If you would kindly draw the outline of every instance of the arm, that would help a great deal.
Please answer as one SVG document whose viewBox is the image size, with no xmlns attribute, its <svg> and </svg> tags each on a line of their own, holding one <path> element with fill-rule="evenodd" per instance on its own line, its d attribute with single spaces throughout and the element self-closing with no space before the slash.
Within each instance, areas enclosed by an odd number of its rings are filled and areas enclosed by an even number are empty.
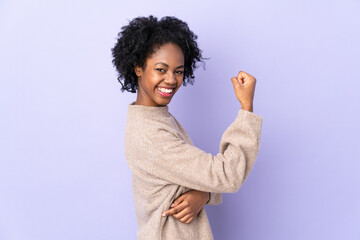
<svg viewBox="0 0 360 240">
<path fill-rule="evenodd" d="M 240 109 L 235 120 L 225 131 L 220 142 L 220 152 L 215 156 L 185 142 L 172 127 L 164 123 L 160 127 L 152 128 L 148 131 L 138 132 L 142 137 L 139 144 L 139 138 L 133 141 L 129 139 L 125 143 L 125 153 L 127 156 L 129 166 L 137 175 L 149 174 L 166 181 L 166 182 L 181 185 L 196 190 L 214 193 L 229 192 L 236 192 L 247 178 L 255 161 L 259 149 L 261 128 L 262 124 L 262 117 L 251 112 Z M 220 199 L 215 194 L 216 199 Z"/>
<path fill-rule="evenodd" d="M 209 199 L 206 203 L 205 205 L 217 205 L 222 203 L 222 194 L 220 193 L 213 193 L 209 192 Z M 253 112 L 253 107 L 252 105 L 248 106 L 243 106 L 242 104 L 242 109 L 250 112 Z"/>
</svg>

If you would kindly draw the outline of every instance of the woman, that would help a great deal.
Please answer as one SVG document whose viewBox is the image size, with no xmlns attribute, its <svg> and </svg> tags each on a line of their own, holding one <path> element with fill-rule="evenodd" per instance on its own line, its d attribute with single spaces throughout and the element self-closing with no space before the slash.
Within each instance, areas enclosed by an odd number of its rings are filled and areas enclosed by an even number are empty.
<svg viewBox="0 0 360 240">
<path fill-rule="evenodd" d="M 122 85 L 122 91 L 137 92 L 137 99 L 128 105 L 128 111 L 124 147 L 125 156 L 132 173 L 133 192 L 138 226 L 137 239 L 195 239 L 214 239 L 205 210 L 204 205 L 221 204 L 221 192 L 237 192 L 250 173 L 258 152 L 262 122 L 262 117 L 253 113 L 253 101 L 256 79 L 243 71 L 231 79 L 236 96 L 242 106 L 235 120 L 225 131 L 220 142 L 220 152 L 214 156 L 195 147 L 187 134 L 175 117 L 169 111 L 168 104 L 181 85 L 186 86 L 186 82 L 193 84 L 193 73 L 197 62 L 202 61 L 201 51 L 196 44 L 197 37 L 188 27 L 186 23 L 174 17 L 164 17 L 160 20 L 152 16 L 134 18 L 128 25 L 123 27 L 112 51 L 114 64 L 119 74 L 118 80 Z"/>
</svg>

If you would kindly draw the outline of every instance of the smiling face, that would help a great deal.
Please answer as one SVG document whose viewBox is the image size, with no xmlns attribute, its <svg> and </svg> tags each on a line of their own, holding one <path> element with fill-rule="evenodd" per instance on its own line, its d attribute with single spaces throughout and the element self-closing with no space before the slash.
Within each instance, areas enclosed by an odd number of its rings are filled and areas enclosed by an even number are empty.
<svg viewBox="0 0 360 240">
<path fill-rule="evenodd" d="M 138 77 L 138 91 L 136 105 L 156 106 L 164 106 L 170 103 L 171 99 L 183 83 L 184 73 L 184 56 L 182 50 L 178 45 L 172 43 L 168 43 L 163 45 L 158 49 L 149 57 L 147 59 L 143 70 L 140 66 L 135 66 L 135 72 Z"/>
</svg>

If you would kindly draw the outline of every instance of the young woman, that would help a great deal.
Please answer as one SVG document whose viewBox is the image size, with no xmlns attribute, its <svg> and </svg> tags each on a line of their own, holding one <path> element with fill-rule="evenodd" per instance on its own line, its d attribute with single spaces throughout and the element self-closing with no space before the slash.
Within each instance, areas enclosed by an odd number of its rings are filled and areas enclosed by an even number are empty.
<svg viewBox="0 0 360 240">
<path fill-rule="evenodd" d="M 236 96 L 241 105 L 237 117 L 224 133 L 220 143 L 220 152 L 214 156 L 194 146 L 190 138 L 177 120 L 169 111 L 168 105 L 174 95 L 182 85 L 186 86 L 186 82 L 193 84 L 193 73 L 197 62 L 202 61 L 201 51 L 196 44 L 197 37 L 188 27 L 186 23 L 174 17 L 164 17 L 159 20 L 154 16 L 134 18 L 128 25 L 123 26 L 112 52 L 114 65 L 119 73 L 118 79 L 122 86 L 122 91 L 137 92 L 137 99 L 128 105 L 127 123 L 125 133 L 124 152 L 129 166 L 132 172 L 133 194 L 138 227 L 137 239 L 186 239 L 203 240 L 213 239 L 211 228 L 204 208 L 204 204 L 213 205 L 222 203 L 221 192 L 237 192 L 249 174 L 255 161 L 259 149 L 262 117 L 253 113 L 253 102 L 256 79 L 243 71 L 231 79 Z"/>
</svg>

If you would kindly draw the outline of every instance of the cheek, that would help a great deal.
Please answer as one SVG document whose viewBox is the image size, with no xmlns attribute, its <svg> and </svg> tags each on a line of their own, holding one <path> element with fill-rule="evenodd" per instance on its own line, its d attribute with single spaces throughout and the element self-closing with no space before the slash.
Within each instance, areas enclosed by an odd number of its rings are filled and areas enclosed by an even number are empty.
<svg viewBox="0 0 360 240">
<path fill-rule="evenodd" d="M 160 80 L 161 82 L 162 77 L 159 73 L 153 72 L 150 77 L 150 80 L 152 84 L 157 85 Z"/>
<path fill-rule="evenodd" d="M 159 76 L 157 74 L 153 73 L 148 73 L 144 76 L 145 78 L 143 79 L 144 81 L 145 86 L 146 84 L 146 88 L 150 90 L 150 91 L 155 88 L 159 81 Z"/>
<path fill-rule="evenodd" d="M 182 78 L 178 81 L 177 86 L 178 84 L 176 92 L 177 91 L 179 90 L 179 87 L 180 89 L 183 84 L 183 79 Z"/>
<path fill-rule="evenodd" d="M 179 81 L 178 82 L 180 86 L 181 86 L 184 80 L 184 77 L 182 75 L 180 78 L 179 76 Z"/>
</svg>

